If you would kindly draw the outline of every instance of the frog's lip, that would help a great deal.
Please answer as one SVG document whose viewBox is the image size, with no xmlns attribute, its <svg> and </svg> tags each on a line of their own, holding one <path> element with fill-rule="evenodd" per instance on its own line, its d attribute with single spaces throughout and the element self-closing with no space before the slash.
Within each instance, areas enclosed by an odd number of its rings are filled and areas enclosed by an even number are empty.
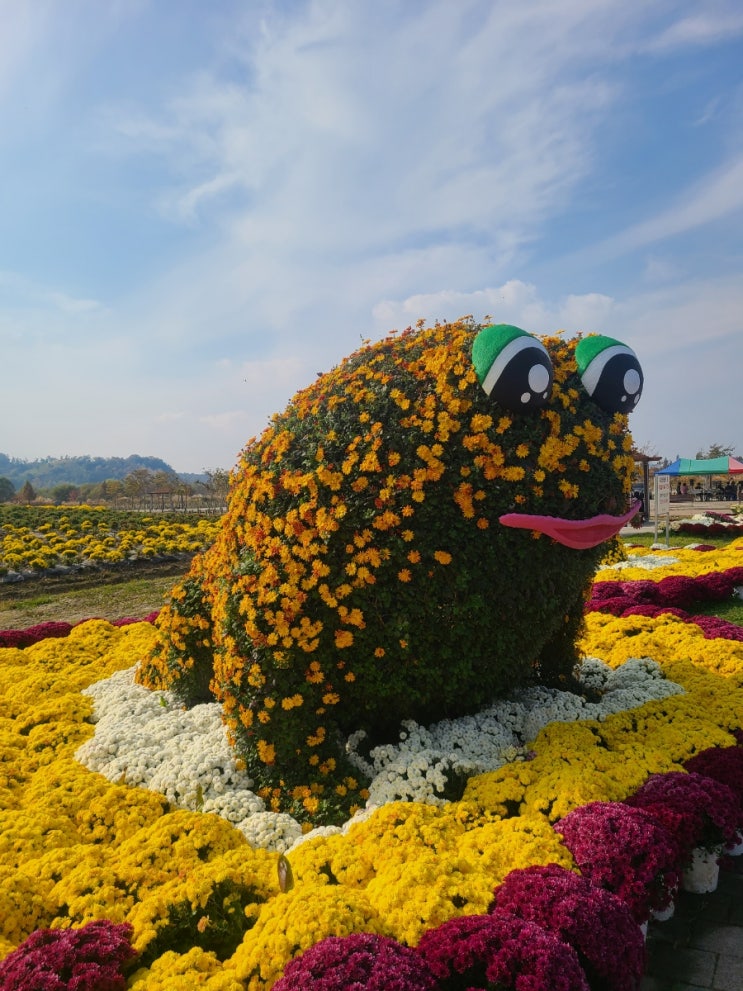
<svg viewBox="0 0 743 991">
<path fill-rule="evenodd" d="M 641 508 L 641 501 L 636 501 L 626 513 L 620 516 L 604 514 L 581 520 L 571 520 L 550 516 L 510 513 L 500 516 L 499 520 L 504 526 L 526 529 L 543 533 L 565 546 L 577 549 L 589 549 L 615 536 L 622 528 Z"/>
</svg>

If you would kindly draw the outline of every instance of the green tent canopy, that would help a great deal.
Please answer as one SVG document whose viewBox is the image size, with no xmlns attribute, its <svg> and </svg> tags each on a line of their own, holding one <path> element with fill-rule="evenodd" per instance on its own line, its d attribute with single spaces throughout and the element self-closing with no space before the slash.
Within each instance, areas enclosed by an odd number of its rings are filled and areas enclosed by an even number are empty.
<svg viewBox="0 0 743 991">
<path fill-rule="evenodd" d="M 666 467 L 655 472 L 658 475 L 683 476 L 712 475 L 728 475 L 743 474 L 743 462 L 731 457 L 726 456 L 710 459 L 694 459 L 680 458 Z"/>
</svg>

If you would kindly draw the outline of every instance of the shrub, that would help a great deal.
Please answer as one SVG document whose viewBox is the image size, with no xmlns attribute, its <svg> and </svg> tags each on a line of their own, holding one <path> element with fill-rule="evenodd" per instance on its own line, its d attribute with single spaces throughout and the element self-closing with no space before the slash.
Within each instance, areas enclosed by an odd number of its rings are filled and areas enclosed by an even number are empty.
<svg viewBox="0 0 743 991">
<path fill-rule="evenodd" d="M 490 915 L 476 915 L 454 918 L 425 933 L 419 943 L 417 950 L 447 991 L 477 991 L 496 988 L 505 991 L 589 991 L 589 986 L 574 949 L 541 926 L 497 910 Z"/>
<path fill-rule="evenodd" d="M 0 962 L 0 987 L 17 991 L 123 991 L 126 987 L 125 968 L 136 955 L 130 943 L 132 928 L 129 924 L 116 925 L 106 920 L 96 920 L 78 929 L 58 930 L 36 930 L 23 943 Z"/>
<path fill-rule="evenodd" d="M 647 922 L 651 909 L 661 910 L 667 907 L 680 880 L 679 850 L 674 838 L 649 812 L 620 802 L 592 802 L 575 809 L 555 824 L 554 829 L 559 833 L 582 873 L 592 883 L 616 894 L 629 906 L 636 923 Z"/>
<path fill-rule="evenodd" d="M 546 537 L 500 524 L 502 514 L 520 511 L 575 520 L 624 510 L 633 466 L 625 415 L 605 413 L 582 387 L 575 358 L 576 340 L 544 339 L 555 374 L 550 405 L 527 413 L 509 413 L 490 398 L 478 383 L 471 357 L 478 325 L 467 321 L 402 333 L 361 349 L 297 396 L 245 450 L 233 478 L 226 515 L 216 543 L 194 562 L 188 579 L 198 611 L 183 621 L 183 588 L 159 622 L 162 644 L 140 671 L 140 681 L 153 687 L 192 681 L 198 666 L 224 706 L 232 737 L 269 806 L 322 821 L 339 802 L 348 811 L 364 797 L 342 747 L 345 735 L 365 729 L 372 744 L 396 738 L 403 718 L 425 723 L 477 711 L 502 690 L 535 680 L 568 686 L 577 658 L 575 642 L 582 620 L 584 594 L 605 548 L 572 549 Z M 214 674 L 211 678 L 211 650 L 200 660 L 188 637 L 201 622 L 214 647 Z"/>
<path fill-rule="evenodd" d="M 645 956 L 644 938 L 627 905 L 615 894 L 593 884 L 586 878 L 556 864 L 532 866 L 512 871 L 495 890 L 492 909 L 504 911 L 540 925 L 556 935 L 575 949 L 593 991 L 636 991 L 642 979 Z"/>
<path fill-rule="evenodd" d="M 419 955 L 413 950 L 388 937 L 367 933 L 337 937 L 327 937 L 306 950 L 288 964 L 283 975 L 273 986 L 275 991 L 348 991 L 353 988 L 369 991 L 437 991 L 439 985 Z"/>
</svg>

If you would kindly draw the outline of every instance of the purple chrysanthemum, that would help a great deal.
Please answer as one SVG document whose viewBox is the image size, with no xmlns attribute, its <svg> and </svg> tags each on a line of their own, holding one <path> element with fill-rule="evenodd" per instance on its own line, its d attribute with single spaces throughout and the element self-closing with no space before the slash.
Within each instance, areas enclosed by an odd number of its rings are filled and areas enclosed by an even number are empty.
<svg viewBox="0 0 743 991">
<path fill-rule="evenodd" d="M 719 781 L 699 773 L 678 771 L 651 775 L 635 793 L 626 800 L 627 805 L 639 809 L 646 809 L 654 811 L 665 806 L 682 819 L 688 855 L 695 846 L 714 847 L 736 842 L 740 808 L 738 798 L 732 789 Z"/>
<path fill-rule="evenodd" d="M 645 810 L 619 802 L 593 802 L 577 808 L 555 824 L 554 829 L 559 833 L 581 871 L 592 883 L 615 893 L 628 905 L 636 922 L 641 923 L 647 920 L 651 910 L 665 908 L 680 879 L 679 849 L 672 834 Z"/>
</svg>

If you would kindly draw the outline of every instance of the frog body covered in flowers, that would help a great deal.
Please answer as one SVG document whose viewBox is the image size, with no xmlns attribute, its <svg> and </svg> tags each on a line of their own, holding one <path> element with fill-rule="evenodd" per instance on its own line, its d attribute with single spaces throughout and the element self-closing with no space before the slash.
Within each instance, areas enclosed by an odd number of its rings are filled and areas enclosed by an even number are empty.
<svg viewBox="0 0 743 991">
<path fill-rule="evenodd" d="M 299 393 L 258 439 L 247 444 L 232 478 L 228 509 L 216 544 L 199 557 L 160 618 L 161 644 L 139 673 L 144 683 L 189 691 L 199 678 L 222 703 L 232 738 L 266 796 L 303 795 L 306 809 L 317 803 L 330 782 L 343 793 L 343 738 L 363 728 L 377 741 L 396 737 L 405 718 L 426 723 L 476 712 L 501 692 L 526 683 L 567 684 L 578 659 L 574 645 L 581 622 L 585 592 L 609 540 L 634 513 L 628 502 L 633 464 L 626 418 L 642 392 L 642 373 L 634 353 L 619 342 L 601 336 L 537 338 L 509 325 L 482 326 L 469 320 L 408 330 L 362 348 Z M 273 807 L 288 807 L 280 796 Z"/>
</svg>

